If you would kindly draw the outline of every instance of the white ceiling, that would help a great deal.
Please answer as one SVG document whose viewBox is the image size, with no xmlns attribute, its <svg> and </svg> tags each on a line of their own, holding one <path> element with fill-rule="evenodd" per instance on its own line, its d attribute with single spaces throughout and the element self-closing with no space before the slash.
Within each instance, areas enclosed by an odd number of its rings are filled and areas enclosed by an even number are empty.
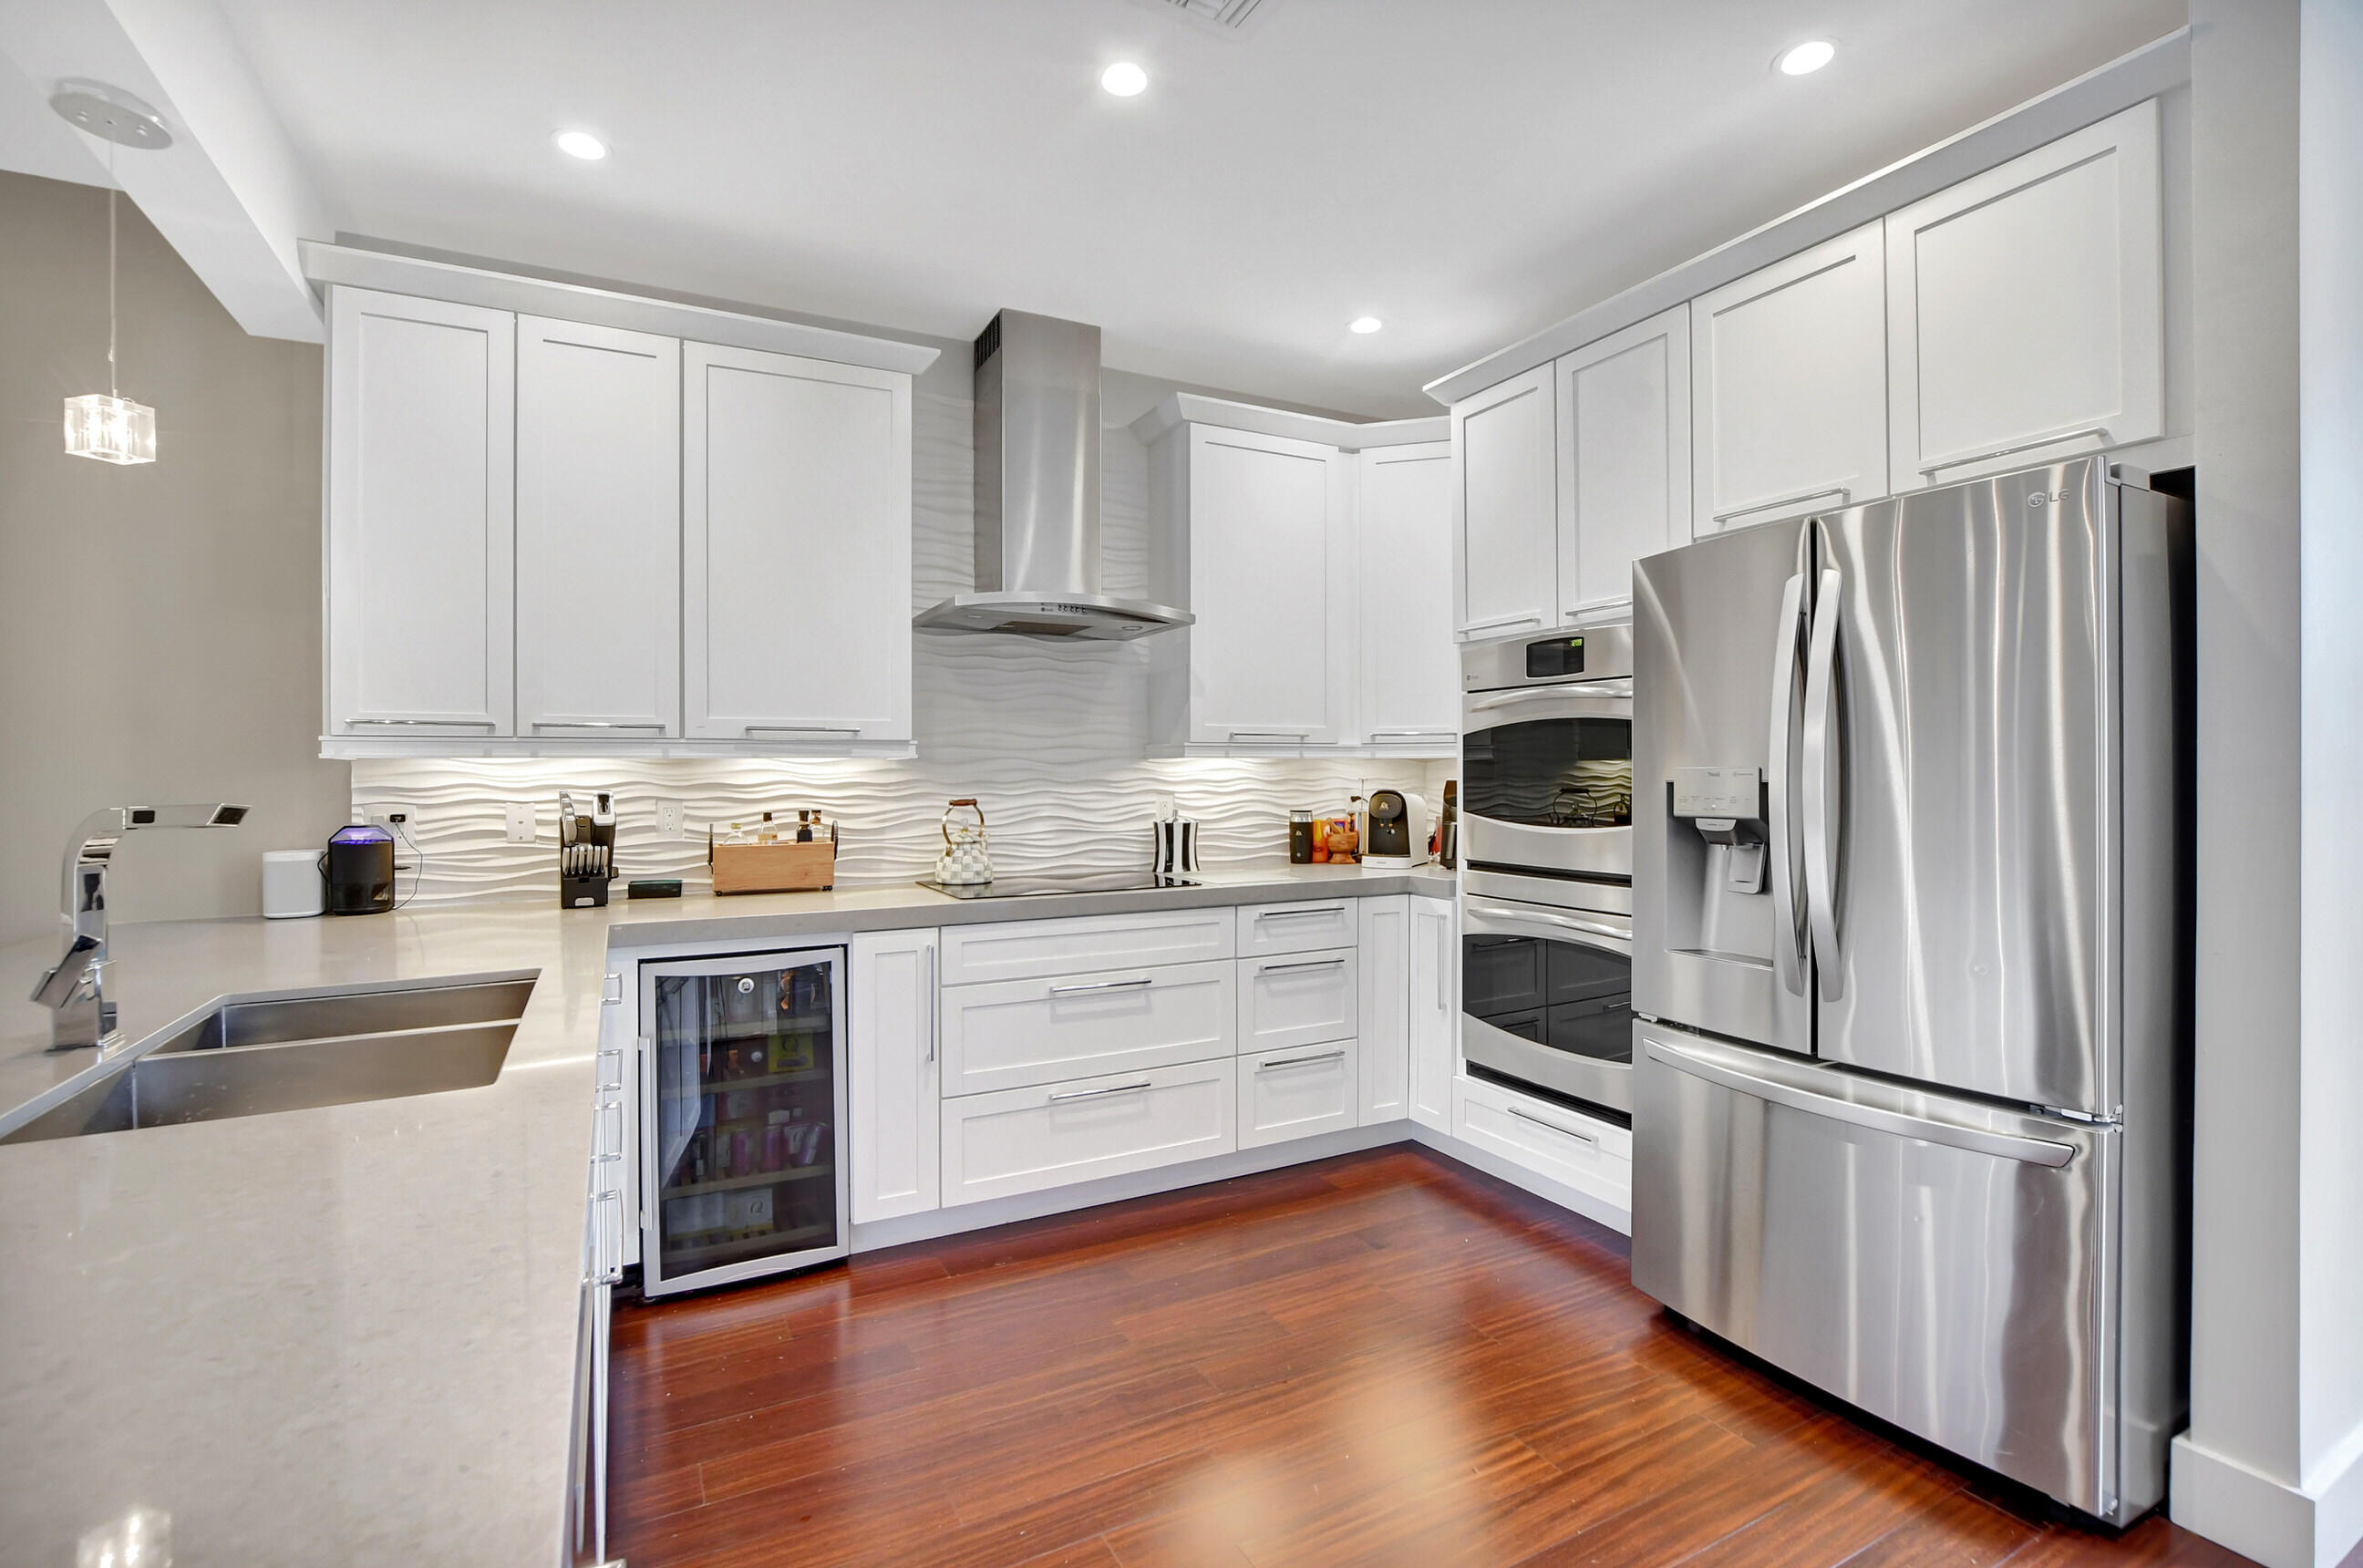
<svg viewBox="0 0 2363 1568">
<path fill-rule="evenodd" d="M 1164 0 L 220 0 L 234 33 L 340 228 L 378 237 L 944 336 L 971 337 L 1000 305 L 1100 323 L 1112 366 L 1372 416 L 1432 412 L 1421 383 L 2182 25 L 2184 0 L 1271 0 L 1243 37 L 1174 16 Z M 1769 68 L 1782 46 L 1815 35 L 1838 41 L 1837 61 L 1814 77 L 1785 79 Z M 560 126 L 591 128 L 614 147 L 601 164 L 567 160 L 549 141 Z M 1098 72 L 1116 57 L 1141 61 L 1152 84 L 1131 101 L 1101 93 Z M 1367 312 L 1386 330 L 1356 338 L 1345 324 Z"/>
</svg>

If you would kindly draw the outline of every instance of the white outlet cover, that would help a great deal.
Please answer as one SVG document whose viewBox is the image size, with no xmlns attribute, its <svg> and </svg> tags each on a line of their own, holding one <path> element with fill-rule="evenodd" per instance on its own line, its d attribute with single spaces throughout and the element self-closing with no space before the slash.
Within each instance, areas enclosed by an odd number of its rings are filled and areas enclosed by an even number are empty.
<svg viewBox="0 0 2363 1568">
<path fill-rule="evenodd" d="M 532 803 L 511 802 L 505 805 L 506 840 L 512 843 L 534 843 L 538 833 L 537 810 Z"/>
<path fill-rule="evenodd" d="M 416 806 L 402 801 L 381 801 L 364 805 L 361 809 L 362 820 L 383 827 L 394 827 L 395 817 L 401 817 L 401 827 L 405 830 L 415 830 L 420 824 L 420 816 Z"/>
<path fill-rule="evenodd" d="M 683 803 L 676 799 L 660 799 L 654 802 L 658 834 L 666 837 L 681 837 L 684 830 L 684 817 Z"/>
</svg>

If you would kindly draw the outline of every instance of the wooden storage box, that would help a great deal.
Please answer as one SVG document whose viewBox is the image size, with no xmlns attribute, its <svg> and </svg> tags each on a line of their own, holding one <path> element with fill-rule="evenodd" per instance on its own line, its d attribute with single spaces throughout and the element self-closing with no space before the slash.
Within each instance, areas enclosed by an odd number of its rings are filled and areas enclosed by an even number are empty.
<svg viewBox="0 0 2363 1568">
<path fill-rule="evenodd" d="M 806 842 L 787 841 L 766 844 L 710 843 L 709 857 L 713 890 L 716 895 L 824 890 L 833 888 L 836 845 L 832 840 Z"/>
</svg>

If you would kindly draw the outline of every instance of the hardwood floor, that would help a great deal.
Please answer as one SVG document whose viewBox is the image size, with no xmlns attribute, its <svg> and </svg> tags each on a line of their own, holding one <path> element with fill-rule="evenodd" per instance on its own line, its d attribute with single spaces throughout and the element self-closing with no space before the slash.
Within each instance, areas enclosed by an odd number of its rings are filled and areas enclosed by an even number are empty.
<svg viewBox="0 0 2363 1568">
<path fill-rule="evenodd" d="M 1629 1285 L 1625 1239 L 1426 1151 L 1405 1146 L 875 1255 L 798 1279 L 616 1312 L 611 1545 L 635 1567 L 837 1563 L 1248 1568 L 1326 1564 L 1903 1565 L 2238 1564 L 2244 1560 L 2152 1517 L 2115 1540 L 2043 1522 L 2025 1497 L 1880 1438 L 1674 1324 Z"/>
</svg>

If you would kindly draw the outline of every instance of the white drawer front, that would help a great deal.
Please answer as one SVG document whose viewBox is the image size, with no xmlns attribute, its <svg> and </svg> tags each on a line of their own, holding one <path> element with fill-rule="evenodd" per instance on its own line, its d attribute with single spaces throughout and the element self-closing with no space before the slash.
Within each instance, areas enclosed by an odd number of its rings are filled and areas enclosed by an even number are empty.
<svg viewBox="0 0 2363 1568">
<path fill-rule="evenodd" d="M 941 993 L 944 1093 L 949 1095 L 975 1094 L 1130 1069 L 1166 1065 L 1228 1055 L 1235 1050 L 1236 964 L 1221 961 L 1176 966 L 1122 970 L 948 988 Z"/>
<path fill-rule="evenodd" d="M 1020 1194 L 1228 1152 L 1237 1147 L 1235 1062 L 1226 1059 L 947 1100 L 943 1104 L 943 1201 L 946 1207 Z"/>
<path fill-rule="evenodd" d="M 1464 1076 L 1455 1081 L 1454 1135 L 1532 1172 L 1627 1208 L 1630 1203 L 1631 1137 L 1628 1130 L 1483 1081 Z"/>
<path fill-rule="evenodd" d="M 1233 910 L 1226 906 L 1193 910 L 951 926 L 942 929 L 942 984 L 949 985 L 1072 974 L 1107 969 L 1167 965 L 1230 958 L 1234 955 Z"/>
<path fill-rule="evenodd" d="M 1350 1040 L 1298 1049 L 1265 1051 L 1241 1056 L 1237 1062 L 1238 1147 L 1250 1148 L 1354 1126 L 1358 1123 L 1359 1042 Z"/>
<path fill-rule="evenodd" d="M 1238 1043 L 1241 1051 L 1270 1050 L 1355 1038 L 1358 1033 L 1359 956 L 1353 949 L 1337 951 L 1290 955 L 1240 962 L 1238 968 Z"/>
<path fill-rule="evenodd" d="M 1242 959 L 1273 954 L 1320 951 L 1355 945 L 1359 940 L 1358 898 L 1339 897 L 1323 900 L 1239 906 L 1237 912 L 1237 955 Z"/>
</svg>

